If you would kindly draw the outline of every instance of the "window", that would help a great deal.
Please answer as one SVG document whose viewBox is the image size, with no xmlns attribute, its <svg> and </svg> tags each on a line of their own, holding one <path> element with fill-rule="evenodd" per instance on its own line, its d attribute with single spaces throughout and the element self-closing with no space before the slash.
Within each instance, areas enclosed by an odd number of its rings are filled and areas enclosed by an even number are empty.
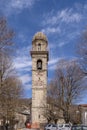
<svg viewBox="0 0 87 130">
<path fill-rule="evenodd" d="M 40 120 L 40 116 L 39 114 L 39 118 Z"/>
<path fill-rule="evenodd" d="M 41 49 L 41 44 L 39 42 L 38 47 L 38 51 L 42 50 Z"/>
<path fill-rule="evenodd" d="M 41 70 L 42 68 L 42 60 L 38 60 L 37 63 L 37 69 Z"/>
</svg>

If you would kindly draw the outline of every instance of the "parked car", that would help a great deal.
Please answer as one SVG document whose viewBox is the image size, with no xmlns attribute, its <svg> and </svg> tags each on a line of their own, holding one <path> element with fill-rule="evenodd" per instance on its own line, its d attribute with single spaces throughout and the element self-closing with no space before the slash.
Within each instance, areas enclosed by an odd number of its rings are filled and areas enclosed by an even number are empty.
<svg viewBox="0 0 87 130">
<path fill-rule="evenodd" d="M 71 130 L 87 130 L 87 126 L 83 125 L 73 125 L 71 128 Z"/>
<path fill-rule="evenodd" d="M 45 126 L 45 130 L 58 130 L 57 125 L 53 124 L 48 124 Z"/>
<path fill-rule="evenodd" d="M 58 130 L 62 130 L 63 124 L 57 124 Z"/>
<path fill-rule="evenodd" d="M 58 125 L 58 130 L 71 130 L 71 125 L 69 124 L 58 124 L 57 127 Z"/>
</svg>

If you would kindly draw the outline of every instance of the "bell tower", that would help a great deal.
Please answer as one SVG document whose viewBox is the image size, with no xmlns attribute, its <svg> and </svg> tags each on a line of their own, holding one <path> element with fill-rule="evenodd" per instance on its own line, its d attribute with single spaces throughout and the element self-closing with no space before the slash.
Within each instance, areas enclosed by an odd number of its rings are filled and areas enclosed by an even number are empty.
<svg viewBox="0 0 87 130">
<path fill-rule="evenodd" d="M 46 35 L 45 35 L 41 32 L 39 32 L 35 34 L 32 40 L 32 49 L 30 53 L 31 53 L 32 61 L 32 125 L 36 127 L 35 125 L 39 126 L 41 124 L 46 123 L 46 120 L 44 116 L 43 115 L 44 107 L 46 103 L 47 95 L 47 81 L 48 61 L 49 55 L 47 49 L 48 43 Z"/>
</svg>

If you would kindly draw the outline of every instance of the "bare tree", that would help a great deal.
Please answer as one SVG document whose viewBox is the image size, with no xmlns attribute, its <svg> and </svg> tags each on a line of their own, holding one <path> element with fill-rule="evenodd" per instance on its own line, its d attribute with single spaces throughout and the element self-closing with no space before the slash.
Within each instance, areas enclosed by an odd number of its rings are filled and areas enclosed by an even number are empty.
<svg viewBox="0 0 87 130">
<path fill-rule="evenodd" d="M 70 111 L 70 119 L 73 124 L 81 124 L 82 123 L 81 116 L 81 110 L 78 105 L 75 104 L 71 106 Z"/>
<path fill-rule="evenodd" d="M 58 61 L 57 69 L 56 67 L 55 77 L 51 83 L 50 87 L 52 88 L 49 89 L 48 96 L 52 98 L 55 106 L 60 108 L 63 112 L 63 116 L 66 123 L 70 121 L 71 121 L 70 118 L 70 109 L 73 103 L 77 101 L 81 96 L 85 89 L 87 89 L 87 87 L 83 87 L 81 81 L 82 83 L 82 80 L 84 76 L 84 75 L 77 62 L 75 61 L 67 61 L 63 60 L 59 62 Z"/>
<path fill-rule="evenodd" d="M 2 111 L 1 112 L 2 116 L 3 114 L 3 118 L 4 122 L 9 120 L 12 125 L 14 118 L 15 120 L 15 112 L 18 106 L 18 101 L 22 93 L 22 84 L 20 80 L 18 78 L 15 72 L 15 69 L 14 69 L 10 58 L 4 54 L 2 54 L 0 61 L 0 69 L 1 67 L 0 76 L 0 106 Z"/>
<path fill-rule="evenodd" d="M 11 50 L 11 46 L 13 43 L 12 38 L 13 40 L 14 32 L 10 29 L 8 28 L 6 19 L 4 17 L 0 17 L 0 88 L 2 84 L 2 80 L 3 80 L 5 76 L 6 79 L 6 74 L 7 76 L 10 70 L 8 68 L 12 69 L 11 68 L 12 60 L 10 58 L 11 54 L 9 50 Z"/>
<path fill-rule="evenodd" d="M 18 78 L 15 72 L 15 70 L 13 66 L 11 54 L 10 51 L 11 53 L 11 46 L 13 43 L 12 39 L 13 39 L 14 34 L 12 30 L 11 30 L 7 27 L 7 23 L 5 18 L 0 18 L 0 107 L 1 109 L 0 114 L 2 114 L 4 122 L 6 119 L 6 121 L 10 121 L 11 126 L 12 125 L 15 117 L 15 112 L 17 108 L 18 100 L 20 97 L 22 93 L 22 85 L 21 81 Z"/>
<path fill-rule="evenodd" d="M 19 98 L 21 97 L 21 82 L 15 77 L 10 77 L 6 79 L 5 80 L 3 84 L 3 87 L 1 89 L 1 93 L 0 97 L 1 101 L 0 100 L 1 105 L 1 109 L 4 110 L 2 112 L 4 120 L 9 121 L 10 125 L 13 125 L 13 122 L 15 118 L 15 113 L 17 110 Z"/>
<path fill-rule="evenodd" d="M 48 103 L 44 105 L 43 103 L 43 107 L 44 107 L 43 115 L 47 121 L 47 123 L 55 123 L 55 125 L 60 117 L 61 119 L 60 108 L 55 106 L 57 105 L 54 104 L 53 98 L 49 97 L 48 96 L 47 102 Z"/>
<path fill-rule="evenodd" d="M 8 28 L 6 18 L 2 17 L 0 17 L 0 52 L 3 51 L 5 52 L 6 50 L 11 49 L 7 47 L 9 46 L 10 48 L 11 46 L 13 43 L 12 39 L 13 39 L 14 34 L 13 30 L 12 30 Z"/>
<path fill-rule="evenodd" d="M 78 49 L 77 53 L 79 54 L 79 62 L 81 65 L 81 67 L 86 75 L 87 75 L 87 29 L 82 35 L 82 36 L 79 43 L 78 42 L 77 51 Z"/>
</svg>

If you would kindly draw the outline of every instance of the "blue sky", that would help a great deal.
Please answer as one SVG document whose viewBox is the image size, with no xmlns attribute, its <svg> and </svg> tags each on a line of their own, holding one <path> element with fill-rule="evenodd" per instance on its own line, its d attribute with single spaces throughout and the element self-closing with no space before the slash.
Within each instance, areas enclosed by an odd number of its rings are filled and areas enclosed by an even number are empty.
<svg viewBox="0 0 87 130">
<path fill-rule="evenodd" d="M 15 32 L 15 40 L 14 38 L 15 44 L 15 48 L 14 65 L 16 68 L 19 78 L 22 80 L 25 92 L 25 97 L 31 97 L 31 89 L 32 85 L 31 82 L 32 78 L 31 67 L 31 59 L 29 51 L 31 50 L 32 40 L 33 37 L 35 33 L 41 31 L 45 33 L 48 39 L 49 46 L 48 47 L 49 53 L 48 74 L 48 83 L 52 79 L 54 70 L 57 62 L 61 59 L 63 58 L 74 59 L 76 58 L 76 45 L 79 41 L 79 39 L 83 32 L 87 27 L 87 0 L 0 0 L 0 16 L 5 16 L 7 19 L 9 27 L 13 29 Z M 87 98 L 83 98 L 83 103 L 87 103 Z"/>
</svg>

